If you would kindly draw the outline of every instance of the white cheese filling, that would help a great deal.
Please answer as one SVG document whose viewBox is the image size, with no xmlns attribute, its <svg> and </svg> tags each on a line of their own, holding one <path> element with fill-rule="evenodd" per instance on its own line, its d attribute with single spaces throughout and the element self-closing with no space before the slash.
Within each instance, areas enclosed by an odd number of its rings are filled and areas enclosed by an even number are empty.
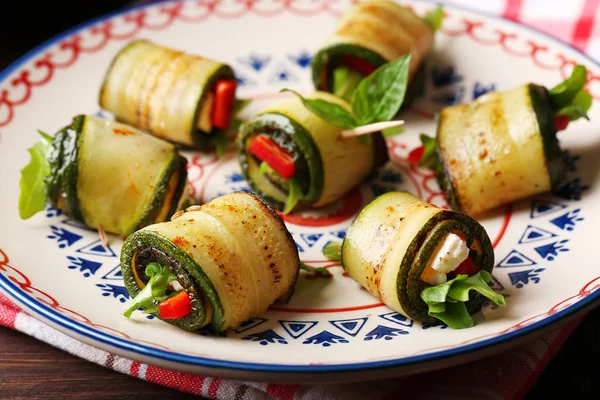
<svg viewBox="0 0 600 400">
<path fill-rule="evenodd" d="M 423 281 L 431 285 L 437 285 L 445 283 L 447 280 L 446 274 L 453 271 L 464 261 L 469 257 L 469 249 L 466 245 L 465 241 L 459 236 L 453 233 L 449 233 L 441 242 L 434 251 L 430 260 L 421 277 Z"/>
</svg>

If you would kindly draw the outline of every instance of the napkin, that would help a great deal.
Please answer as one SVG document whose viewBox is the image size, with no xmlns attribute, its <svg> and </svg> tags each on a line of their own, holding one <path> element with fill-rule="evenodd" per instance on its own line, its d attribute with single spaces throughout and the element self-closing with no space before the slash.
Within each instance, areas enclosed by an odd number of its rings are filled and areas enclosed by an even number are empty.
<svg viewBox="0 0 600 400">
<path fill-rule="evenodd" d="M 520 399 L 528 392 L 546 366 L 580 321 L 576 320 L 554 331 L 532 339 L 524 345 L 491 357 L 444 370 L 407 377 L 362 383 L 323 385 L 289 385 L 234 381 L 177 372 L 127 359 L 93 347 L 70 337 L 26 314 L 7 298 L 0 294 L 0 325 L 20 331 L 74 355 L 122 373 L 164 386 L 214 399 L 257 400 L 267 399 L 302 400 L 372 399 L 465 398 Z M 445 0 L 437 3 L 453 5 L 502 16 L 534 27 L 568 42 L 600 61 L 600 33 L 599 0 L 548 1 L 544 0 Z"/>
<path fill-rule="evenodd" d="M 164 386 L 214 399 L 257 400 L 277 399 L 288 400 L 393 399 L 436 398 L 447 396 L 454 398 L 466 398 L 519 399 L 525 395 L 580 320 L 572 322 L 560 329 L 532 340 L 525 345 L 493 357 L 447 369 L 409 377 L 350 384 L 310 385 L 272 384 L 226 380 L 178 372 L 130 360 L 90 346 L 60 332 L 23 312 L 7 298 L 0 293 L 0 325 L 20 331 L 79 357 L 122 373 Z"/>
</svg>

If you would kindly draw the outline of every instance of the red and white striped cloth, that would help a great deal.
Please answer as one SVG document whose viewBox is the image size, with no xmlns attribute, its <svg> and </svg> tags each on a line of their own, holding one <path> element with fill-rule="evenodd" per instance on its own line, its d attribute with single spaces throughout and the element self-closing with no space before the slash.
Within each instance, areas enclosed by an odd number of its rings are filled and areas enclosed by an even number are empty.
<svg viewBox="0 0 600 400">
<path fill-rule="evenodd" d="M 442 374 L 436 372 L 398 379 L 341 385 L 287 385 L 232 381 L 181 373 L 129 360 L 85 344 L 57 331 L 23 312 L 9 300 L 0 294 L 0 325 L 20 331 L 84 359 L 154 383 L 213 399 L 241 399 L 245 400 L 282 399 L 290 400 L 384 399 L 436 398 L 450 395 L 454 398 L 477 398 L 518 399 L 524 396 L 576 326 L 578 321 L 571 323 L 556 331 L 533 340 L 525 345 L 493 357 L 448 369 Z M 499 15 L 532 26 L 566 41 L 600 61 L 600 0 L 444 0 L 439 2 Z"/>
</svg>

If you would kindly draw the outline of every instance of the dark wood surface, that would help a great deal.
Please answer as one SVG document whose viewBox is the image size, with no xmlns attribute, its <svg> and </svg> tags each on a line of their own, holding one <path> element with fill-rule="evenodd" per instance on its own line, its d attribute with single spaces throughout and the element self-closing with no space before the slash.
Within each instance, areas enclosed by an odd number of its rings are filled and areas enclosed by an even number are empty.
<svg viewBox="0 0 600 400">
<path fill-rule="evenodd" d="M 26 335 L 0 326 L 0 399 L 18 400 L 23 399 L 95 399 L 127 400 L 132 399 L 157 400 L 161 399 L 178 400 L 198 399 L 198 397 L 137 379 L 78 358 Z"/>
</svg>

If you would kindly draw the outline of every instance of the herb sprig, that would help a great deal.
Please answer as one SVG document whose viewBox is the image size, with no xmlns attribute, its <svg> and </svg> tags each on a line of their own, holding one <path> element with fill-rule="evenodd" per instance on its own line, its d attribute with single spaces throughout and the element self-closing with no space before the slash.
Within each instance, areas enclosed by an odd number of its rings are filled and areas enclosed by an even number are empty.
<svg viewBox="0 0 600 400">
<path fill-rule="evenodd" d="M 411 55 L 408 54 L 392 62 L 385 64 L 366 77 L 362 79 L 353 93 L 351 105 L 352 112 L 337 104 L 320 99 L 308 99 L 292 89 L 283 88 L 280 92 L 291 92 L 298 96 L 306 108 L 323 120 L 342 129 L 350 129 L 378 122 L 390 121 L 398 112 L 404 100 L 408 84 L 408 77 Z"/>
</svg>

